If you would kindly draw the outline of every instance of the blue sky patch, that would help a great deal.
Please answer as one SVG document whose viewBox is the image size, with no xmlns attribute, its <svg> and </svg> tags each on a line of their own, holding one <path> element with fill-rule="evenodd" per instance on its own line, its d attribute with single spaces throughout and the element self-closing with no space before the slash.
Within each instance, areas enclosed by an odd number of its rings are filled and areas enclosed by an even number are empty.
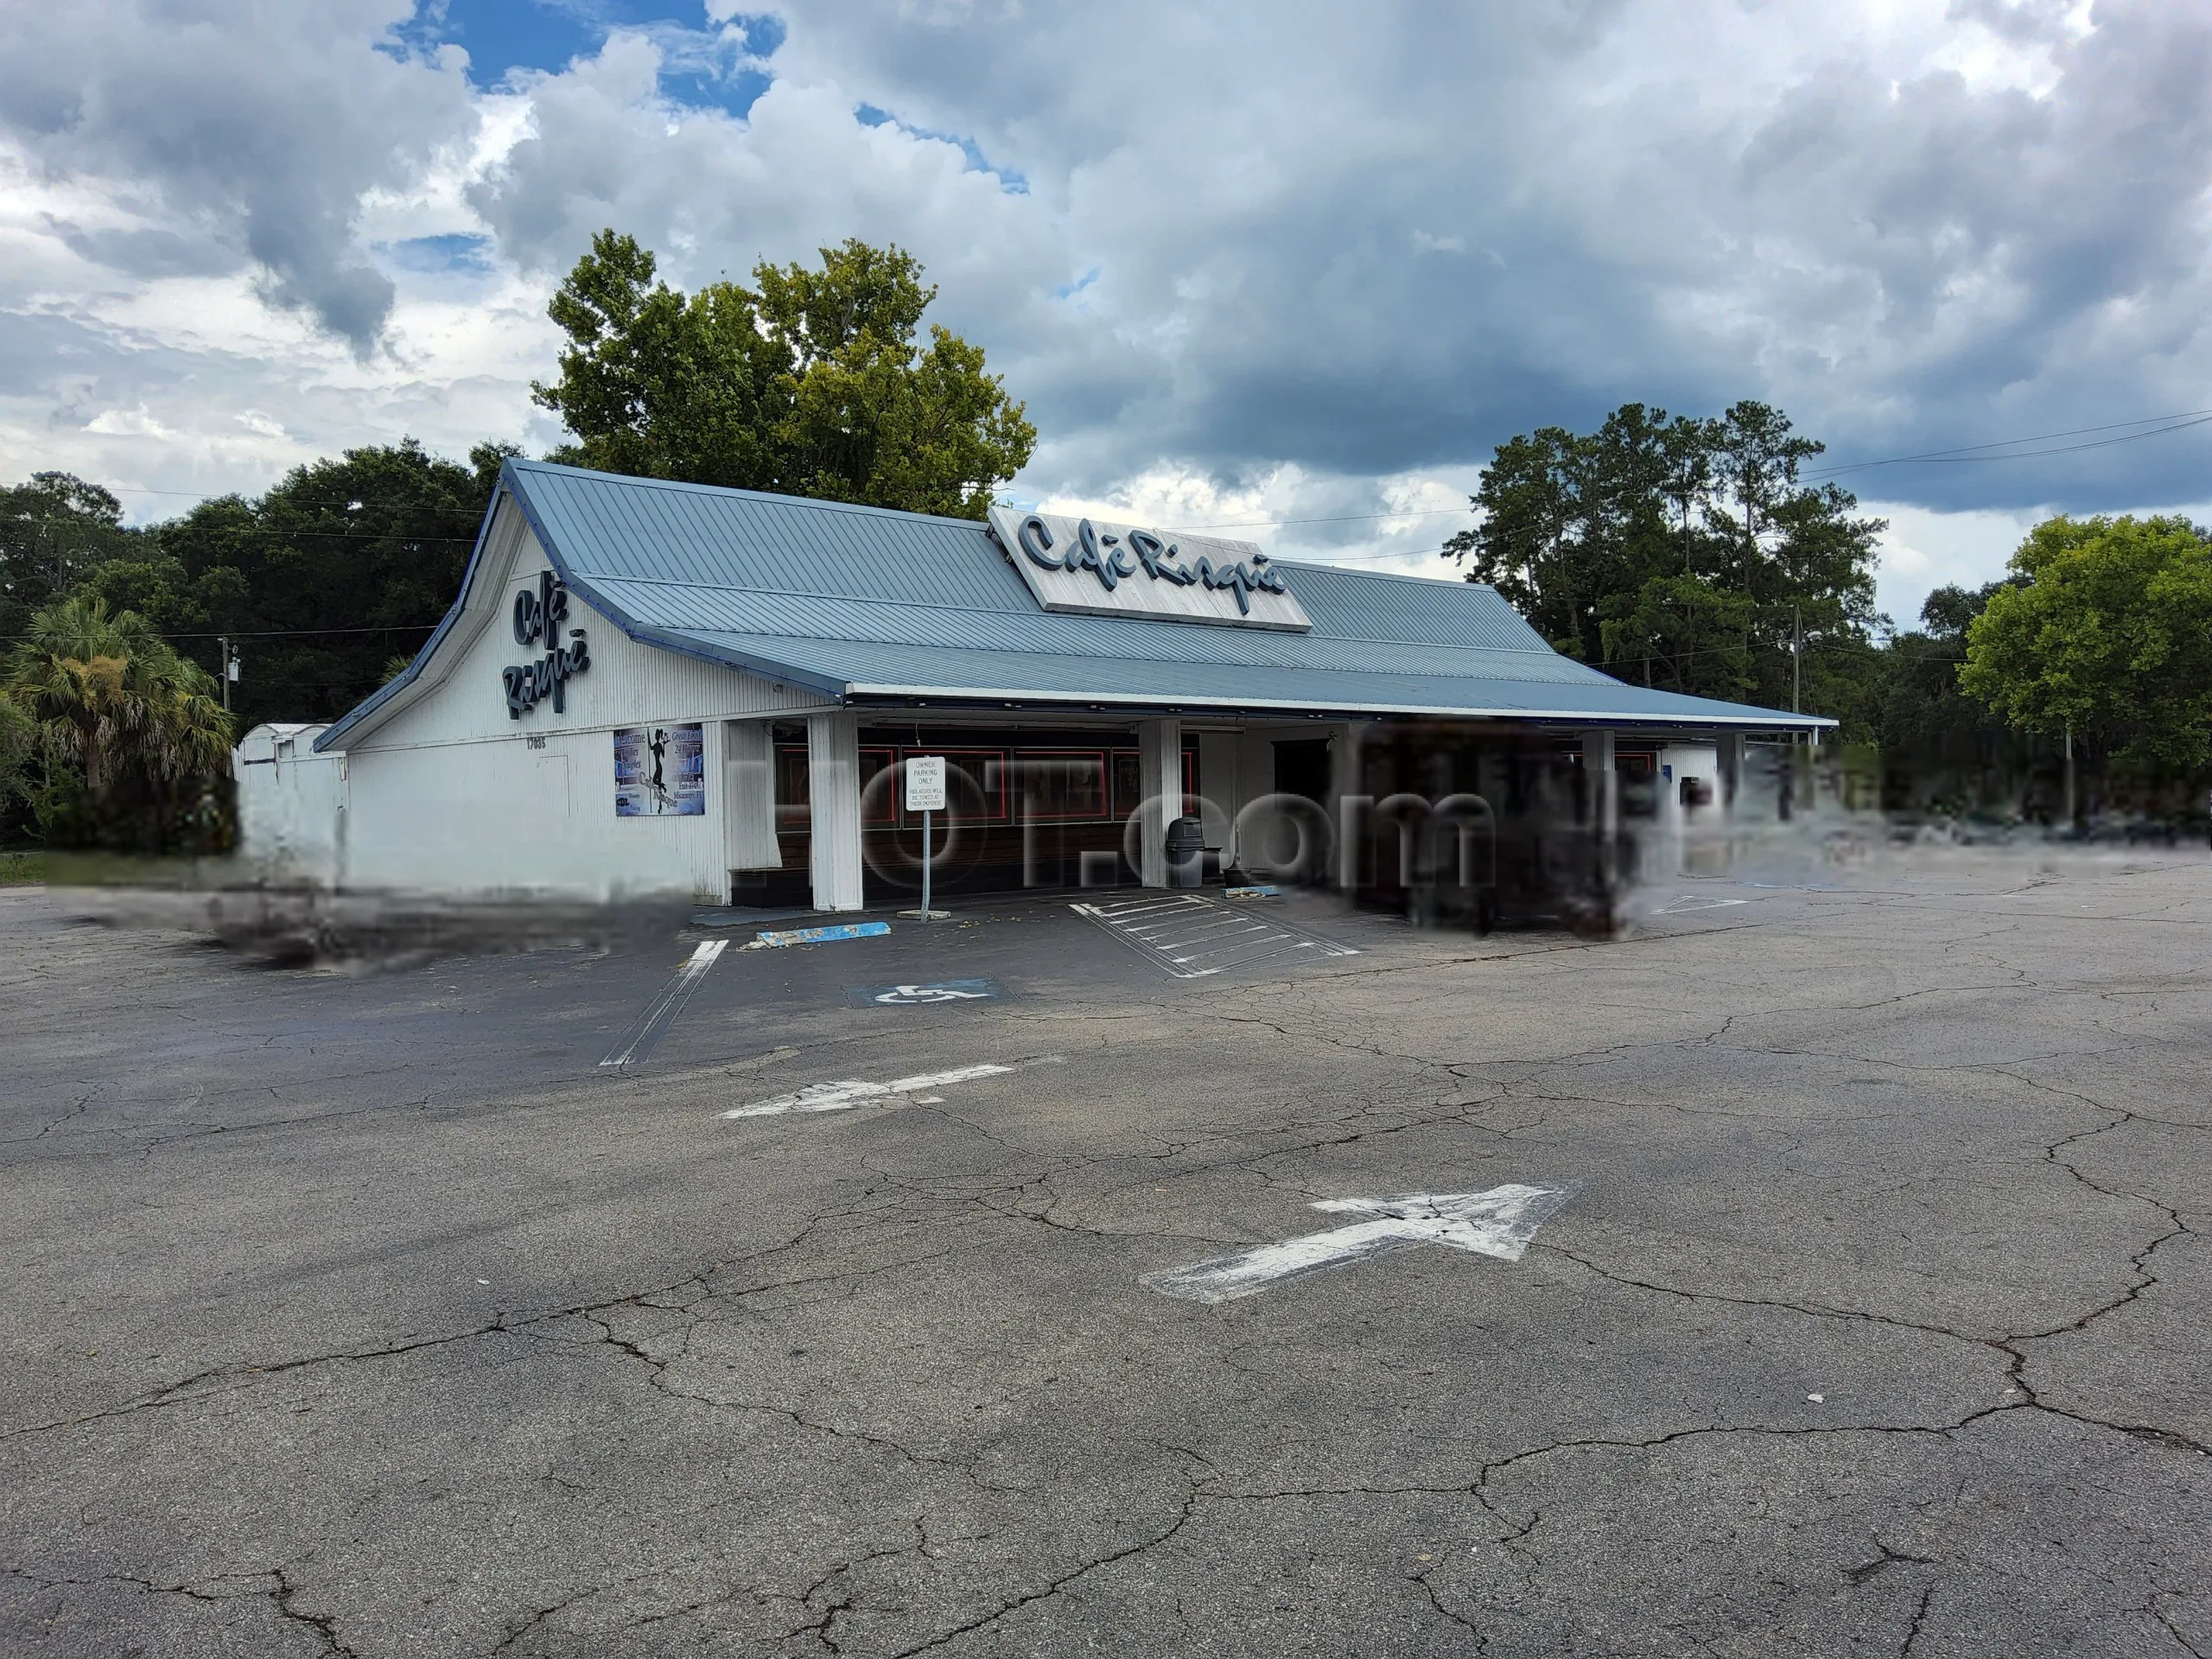
<svg viewBox="0 0 2212 1659">
<path fill-rule="evenodd" d="M 412 238 L 388 245 L 382 251 L 396 267 L 411 271 L 436 272 L 460 270 L 475 272 L 491 270 L 494 245 L 491 236 L 474 233 L 448 233 Z"/>
<path fill-rule="evenodd" d="M 862 124 L 872 127 L 892 124 L 914 137 L 950 143 L 961 149 L 967 162 L 965 170 L 988 174 L 998 179 L 1002 192 L 1011 194 L 1027 194 L 1030 189 L 1026 176 L 1019 172 L 991 164 L 973 139 L 963 135 L 920 127 L 901 121 L 891 112 L 865 101 L 855 106 L 854 115 Z"/>
<path fill-rule="evenodd" d="M 422 0 L 416 16 L 398 31 L 403 44 L 417 51 L 448 43 L 458 45 L 469 54 L 471 80 L 488 89 L 518 73 L 559 73 L 573 60 L 597 54 L 611 32 L 645 33 L 660 47 L 663 55 L 662 92 L 675 102 L 745 116 L 772 79 L 759 63 L 779 49 L 788 34 L 782 19 L 772 14 L 739 15 L 722 26 L 712 23 L 697 1 L 670 0 Z"/>
</svg>

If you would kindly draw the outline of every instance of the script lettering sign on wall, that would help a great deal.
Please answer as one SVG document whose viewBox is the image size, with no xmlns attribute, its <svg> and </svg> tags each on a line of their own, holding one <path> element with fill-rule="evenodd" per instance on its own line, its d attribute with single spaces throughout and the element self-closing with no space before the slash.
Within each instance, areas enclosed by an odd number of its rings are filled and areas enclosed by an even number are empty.
<svg viewBox="0 0 2212 1659">
<path fill-rule="evenodd" d="M 1312 624 L 1280 569 L 1253 543 L 1185 535 L 994 505 L 989 513 L 990 528 L 1001 548 L 1046 611 L 1306 632 Z"/>
<path fill-rule="evenodd" d="M 556 713 L 565 711 L 566 681 L 589 670 L 590 663 L 586 633 L 582 629 L 569 630 L 569 644 L 563 644 L 563 626 L 569 614 L 569 592 L 550 571 L 541 573 L 537 590 L 523 589 L 516 594 L 512 610 L 512 628 L 517 644 L 527 645 L 542 641 L 547 648 L 545 654 L 531 663 L 501 670 L 511 719 L 518 719 L 542 701 L 550 699 Z"/>
</svg>

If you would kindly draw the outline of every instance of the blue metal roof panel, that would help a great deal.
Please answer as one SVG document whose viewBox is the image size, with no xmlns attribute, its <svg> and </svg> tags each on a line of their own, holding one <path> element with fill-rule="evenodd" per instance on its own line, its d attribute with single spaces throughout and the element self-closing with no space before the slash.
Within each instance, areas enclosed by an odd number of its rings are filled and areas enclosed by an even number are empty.
<svg viewBox="0 0 2212 1659">
<path fill-rule="evenodd" d="M 510 472 L 565 563 L 581 574 L 943 605 L 960 608 L 1038 611 L 1035 602 L 980 524 L 825 502 L 588 473 L 541 463 L 512 462 Z"/>
<path fill-rule="evenodd" d="M 844 696 L 897 696 L 1316 710 L 1517 715 L 1596 721 L 1783 726 L 1834 722 L 1630 686 L 1557 653 L 1491 588 L 1282 562 L 1313 626 L 1307 633 L 1046 613 L 981 523 L 610 474 L 511 459 L 502 478 L 563 576 L 633 638 Z M 460 601 L 410 672 L 325 734 L 319 748 L 349 733 L 413 678 L 459 616 Z"/>
<path fill-rule="evenodd" d="M 593 592 L 640 622 L 660 628 L 779 636 L 797 640 L 957 647 L 1160 664 L 1204 663 L 1256 667 L 1364 669 L 1382 664 L 1419 671 L 1478 677 L 1610 682 L 1596 671 L 1543 648 L 1499 649 L 1340 639 L 1270 630 L 1247 630 L 1057 613 L 985 611 L 610 578 L 590 578 Z"/>
<path fill-rule="evenodd" d="M 512 464 L 539 523 L 557 544 L 564 565 L 584 575 L 928 607 L 952 628 L 955 613 L 983 611 L 1033 619 L 1044 613 L 982 523 L 588 473 L 539 463 Z M 1328 566 L 1277 562 L 1294 582 L 1319 633 L 1338 638 L 1549 652 L 1546 641 L 1491 588 L 1465 582 L 1388 576 Z M 1120 630 L 1194 625 L 1134 623 L 1107 618 Z M 1198 626 L 1202 635 L 1245 632 Z"/>
</svg>

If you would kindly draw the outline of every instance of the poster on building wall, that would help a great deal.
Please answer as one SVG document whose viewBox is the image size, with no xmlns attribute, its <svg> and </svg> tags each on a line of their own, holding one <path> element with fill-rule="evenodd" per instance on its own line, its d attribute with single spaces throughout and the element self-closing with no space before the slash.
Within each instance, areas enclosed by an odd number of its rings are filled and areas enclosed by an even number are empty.
<svg viewBox="0 0 2212 1659">
<path fill-rule="evenodd" d="M 616 816 L 624 817 L 703 816 L 705 804 L 702 724 L 694 722 L 617 728 L 613 734 Z"/>
</svg>

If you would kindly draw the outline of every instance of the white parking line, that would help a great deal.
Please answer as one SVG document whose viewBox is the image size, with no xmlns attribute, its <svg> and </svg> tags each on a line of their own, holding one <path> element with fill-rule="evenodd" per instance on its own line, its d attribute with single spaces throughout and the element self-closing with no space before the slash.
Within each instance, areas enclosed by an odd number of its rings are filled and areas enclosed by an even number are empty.
<svg viewBox="0 0 2212 1659">
<path fill-rule="evenodd" d="M 717 939 L 701 943 L 689 959 L 610 1053 L 598 1064 L 602 1067 L 620 1067 L 642 1061 L 686 1007 L 702 980 L 727 948 L 727 940 Z"/>
<path fill-rule="evenodd" d="M 1072 909 L 1148 957 L 1174 977 L 1190 979 L 1269 963 L 1359 954 L 1356 950 L 1301 930 L 1274 915 L 1255 916 L 1248 910 L 1234 910 L 1207 897 L 1188 893 L 1171 897 L 1074 904 Z"/>
</svg>

